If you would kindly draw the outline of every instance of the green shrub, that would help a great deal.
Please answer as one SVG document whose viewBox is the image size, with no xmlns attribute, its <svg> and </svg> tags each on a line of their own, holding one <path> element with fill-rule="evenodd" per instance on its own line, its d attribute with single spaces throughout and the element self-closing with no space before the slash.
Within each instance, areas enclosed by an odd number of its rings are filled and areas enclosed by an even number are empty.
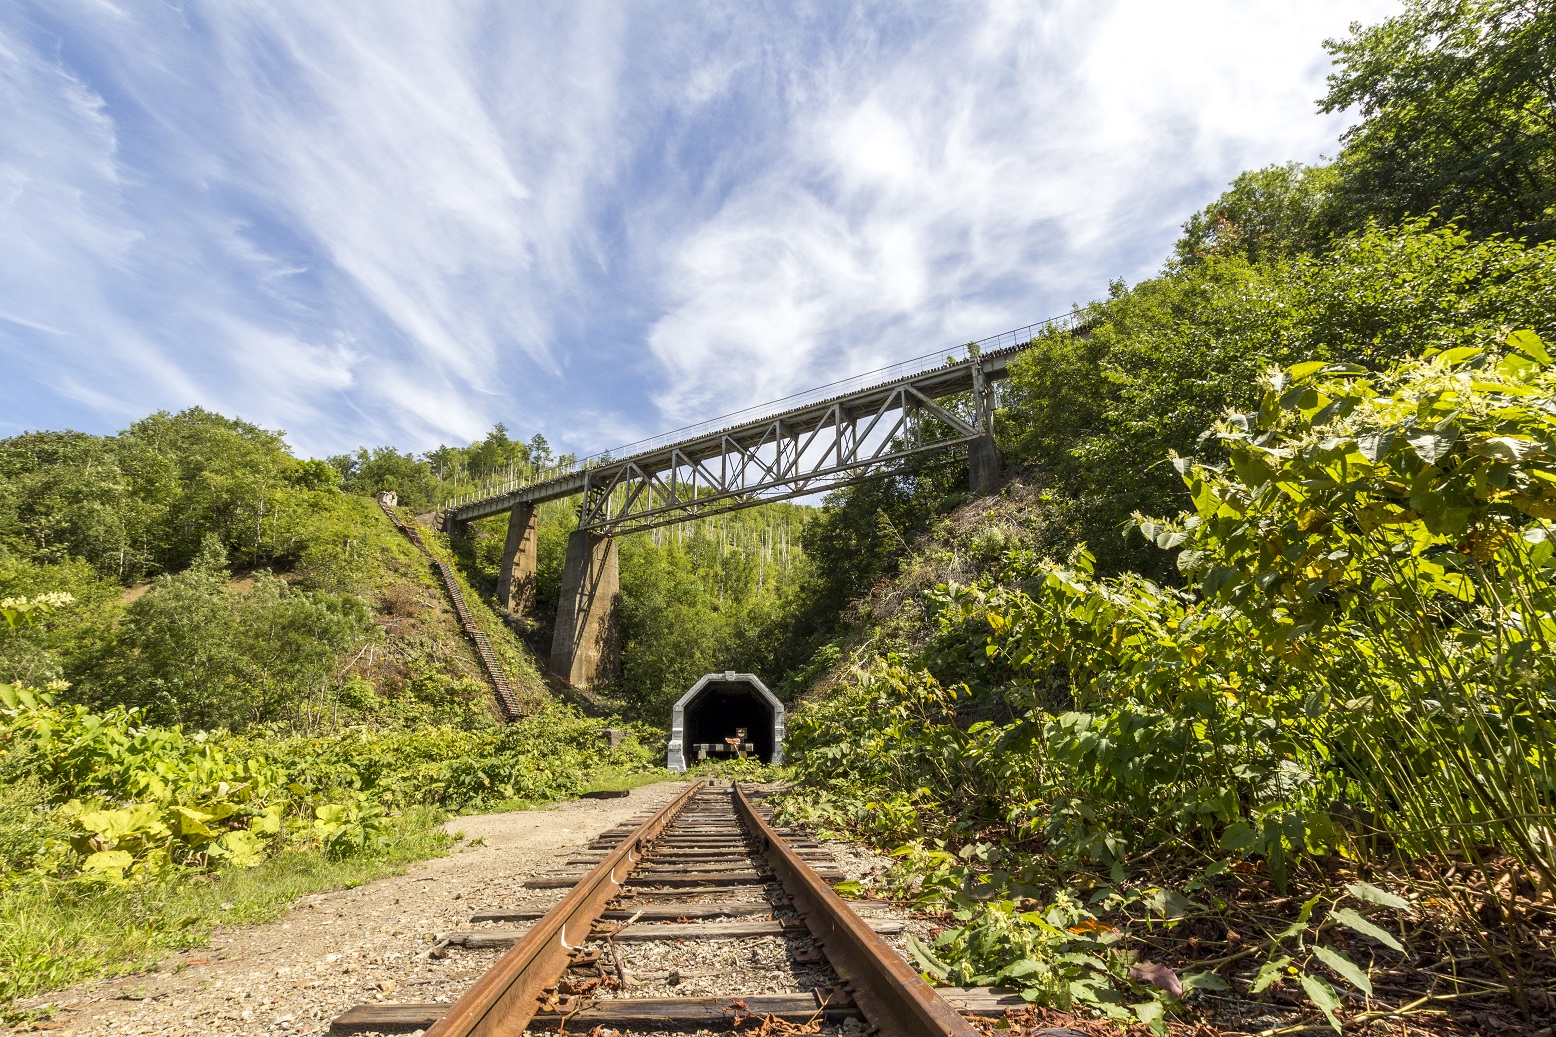
<svg viewBox="0 0 1556 1037">
<path fill-rule="evenodd" d="M 1174 557 L 1189 586 L 1168 588 L 1132 574 L 1097 578 L 1083 550 L 1063 565 L 1018 551 L 978 586 L 937 589 L 940 634 L 916 660 L 887 657 L 838 696 L 795 712 L 790 722 L 791 760 L 804 788 L 785 809 L 927 854 L 907 882 L 928 902 L 953 900 L 964 884 L 992 883 L 982 900 L 1035 884 L 1054 864 L 1126 885 L 1131 859 L 1170 852 L 1192 868 L 1268 870 L 1278 884 L 1315 857 L 1453 859 L 1495 889 L 1506 861 L 1547 889 L 1556 887 L 1551 831 L 1556 831 L 1556 558 L 1549 521 L 1556 516 L 1556 368 L 1538 336 L 1526 331 L 1398 365 L 1384 376 L 1320 360 L 1271 377 L 1256 412 L 1233 416 L 1216 430 L 1228 458 L 1224 466 L 1178 461 L 1195 510 L 1172 520 L 1136 518 L 1138 530 Z M 981 940 L 967 933 L 936 950 L 971 961 Z M 1015 716 L 1009 723 L 975 719 L 995 697 Z M 1468 931 L 1482 932 L 1477 896 L 1464 901 Z M 979 675 L 977 687 L 943 682 L 936 673 Z M 1302 985 L 1321 1007 L 1327 987 L 1310 975 Z M 935 839 L 977 858 L 934 857 Z M 1518 912 L 1496 904 L 1501 927 L 1516 928 Z M 987 907 L 971 906 L 968 925 L 985 927 Z M 1070 702 L 1054 706 L 1054 683 L 1063 683 Z"/>
</svg>

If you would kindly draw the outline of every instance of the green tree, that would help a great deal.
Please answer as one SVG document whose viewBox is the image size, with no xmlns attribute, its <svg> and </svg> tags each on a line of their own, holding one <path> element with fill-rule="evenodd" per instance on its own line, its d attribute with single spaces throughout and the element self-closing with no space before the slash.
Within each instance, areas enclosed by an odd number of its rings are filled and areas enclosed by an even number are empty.
<svg viewBox="0 0 1556 1037">
<path fill-rule="evenodd" d="M 1197 263 L 1174 269 L 1086 308 L 1086 335 L 1044 335 L 1013 363 L 998 428 L 1010 458 L 1038 465 L 1051 488 L 1051 505 L 1074 542 L 1090 542 L 1104 571 L 1132 568 L 1170 578 L 1160 555 L 1120 533 L 1134 511 L 1167 512 L 1179 491 L 1177 475 L 1164 459 L 1173 453 L 1215 460 L 1220 447 L 1200 435 L 1228 409 L 1246 409 L 1256 401 L 1264 372 L 1306 356 L 1383 368 L 1421 350 L 1452 348 L 1507 326 L 1528 327 L 1547 337 L 1556 329 L 1556 246 L 1528 246 L 1505 239 L 1474 240 L 1467 232 L 1418 220 L 1391 230 L 1377 228 L 1339 240 L 1327 254 L 1253 263 L 1239 252 L 1209 254 Z"/>
<path fill-rule="evenodd" d="M 401 505 L 417 510 L 433 507 L 437 502 L 436 482 L 430 462 L 387 446 L 369 448 L 363 447 L 350 454 L 332 456 L 327 461 L 340 475 L 341 486 L 345 491 L 372 496 L 380 491 L 395 491 Z"/>
<path fill-rule="evenodd" d="M 184 722 L 200 728 L 231 726 L 238 722 L 242 688 L 238 680 L 241 664 L 227 591 L 229 575 L 226 554 L 216 537 L 208 535 L 193 563 L 184 572 L 164 578 L 131 605 L 113 640 L 101 646 L 102 658 L 93 661 L 78 690 L 95 706 L 124 705 L 144 707 L 157 722 Z"/>
<path fill-rule="evenodd" d="M 136 493 L 135 484 L 123 466 L 114 439 L 67 431 L 29 433 L 0 442 L 0 540 L 20 555 L 45 563 L 57 563 L 73 557 L 87 558 L 100 572 L 128 581 L 156 564 L 150 536 L 151 521 L 158 509 Z"/>
<path fill-rule="evenodd" d="M 1330 199 L 1337 176 L 1334 166 L 1291 163 L 1241 173 L 1218 199 L 1192 216 L 1183 226 L 1184 233 L 1175 247 L 1175 261 L 1187 266 L 1213 255 L 1240 254 L 1252 261 L 1276 259 L 1323 250 L 1330 232 Z"/>
<path fill-rule="evenodd" d="M 1475 234 L 1502 233 L 1544 240 L 1556 233 L 1556 36 L 1556 9 L 1543 0 L 1408 0 L 1403 13 L 1372 26 L 1353 25 L 1349 38 L 1326 42 L 1336 66 L 1319 109 L 1328 113 L 1357 108 L 1363 120 L 1344 134 L 1335 193 L 1342 229 L 1359 228 L 1373 217 L 1385 223 L 1438 210 L 1446 218 L 1460 218 Z"/>
<path fill-rule="evenodd" d="M 672 547 L 664 550 L 639 540 L 621 545 L 622 592 L 619 615 L 622 633 L 623 687 L 626 694 L 640 704 L 648 715 L 662 714 L 700 675 L 732 667 L 725 657 L 727 621 L 694 573 L 685 554 Z"/>
<path fill-rule="evenodd" d="M 193 563 L 181 573 L 165 577 L 129 606 L 119 627 L 75 673 L 79 695 L 95 705 L 130 705 L 144 708 L 155 723 L 184 723 L 200 728 L 241 728 L 254 723 L 286 719 L 313 696 L 326 693 L 339 659 L 373 633 L 370 611 L 359 597 L 294 590 L 269 573 L 258 573 L 247 590 L 231 586 L 226 553 L 215 534 L 207 534 Z"/>
<path fill-rule="evenodd" d="M 237 564 L 256 565 L 285 555 L 292 521 L 304 510 L 287 508 L 301 494 L 333 493 L 335 474 L 326 464 L 293 458 L 280 433 L 195 408 L 177 414 L 155 413 L 116 436 L 99 437 L 73 432 L 32 433 L 0 441 L 0 544 L 44 564 L 82 557 L 104 576 L 127 584 L 188 565 L 208 533 L 216 535 Z"/>
</svg>

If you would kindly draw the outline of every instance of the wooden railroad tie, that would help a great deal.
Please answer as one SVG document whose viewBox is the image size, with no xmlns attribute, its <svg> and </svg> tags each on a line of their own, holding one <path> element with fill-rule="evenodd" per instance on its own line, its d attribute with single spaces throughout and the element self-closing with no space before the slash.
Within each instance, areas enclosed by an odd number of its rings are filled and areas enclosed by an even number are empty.
<svg viewBox="0 0 1556 1037">
<path fill-rule="evenodd" d="M 779 994 L 712 998 L 619 998 L 596 1001 L 567 1018 L 568 1032 L 587 1033 L 593 1027 L 656 1029 L 682 1029 L 725 1028 L 735 1018 L 737 999 L 758 1020 L 768 1016 L 785 1022 L 803 1024 L 816 1017 L 820 1009 L 825 1023 L 860 1017 L 856 1006 L 833 997 L 824 1010 L 817 994 Z M 404 1033 L 427 1029 L 440 1018 L 448 1006 L 444 1004 L 370 1004 L 354 1007 L 331 1022 L 331 1034 L 352 1034 L 365 1032 Z M 937 992 L 961 1014 L 1000 1018 L 1007 1010 L 1031 1007 L 1016 991 L 986 987 L 942 988 Z M 535 1031 L 554 1029 L 560 1014 L 542 1011 L 530 1026 Z"/>
<path fill-rule="evenodd" d="M 760 921 L 665 923 L 631 926 L 612 935 L 613 940 L 618 943 L 708 939 L 743 939 L 767 937 L 808 936 L 809 932 L 802 922 Z M 461 946 L 471 949 L 508 947 L 519 941 L 529 929 L 525 928 L 492 928 L 485 929 L 439 933 L 437 939 L 451 946 Z M 894 935 L 904 931 L 905 923 L 895 920 L 876 919 L 870 922 L 871 928 L 882 935 Z"/>
</svg>

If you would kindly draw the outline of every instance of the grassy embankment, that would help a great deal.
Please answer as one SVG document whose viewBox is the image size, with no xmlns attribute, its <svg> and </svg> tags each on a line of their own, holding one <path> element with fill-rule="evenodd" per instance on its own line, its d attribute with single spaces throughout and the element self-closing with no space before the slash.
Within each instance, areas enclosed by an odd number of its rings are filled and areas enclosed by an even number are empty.
<svg viewBox="0 0 1556 1037">
<path fill-rule="evenodd" d="M 80 678 L 80 684 L 54 678 L 52 695 L 13 684 L 0 687 L 0 848 L 6 871 L 0 885 L 0 1001 L 6 1002 L 87 978 L 145 968 L 169 950 L 201 944 L 215 925 L 270 919 L 300 893 L 366 881 L 445 850 L 452 842 L 437 826 L 449 814 L 524 808 L 575 796 L 589 789 L 628 787 L 665 776 L 634 731 L 618 750 L 606 750 L 599 721 L 550 702 L 529 653 L 475 595 L 470 605 L 535 715 L 505 727 L 493 720 L 489 689 L 429 567 L 369 500 L 334 494 L 313 514 L 320 542 L 342 545 L 334 564 L 290 564 L 265 605 L 278 610 L 328 580 L 346 584 L 368 620 L 330 661 L 326 684 L 287 701 L 270 719 L 202 732 L 151 722 L 151 712 L 170 713 L 166 697 L 138 700 L 88 668 L 115 636 L 136 655 L 168 657 L 196 639 L 221 640 L 255 617 L 254 588 L 273 576 L 230 578 L 218 561 L 164 577 L 140 595 L 121 594 L 75 564 L 40 565 L 12 557 L 8 591 L 27 590 L 69 569 L 78 600 L 39 594 L 7 600 L 2 649 L 12 668 Z M 208 687 L 239 695 L 252 644 L 228 642 L 229 653 Z M 166 675 L 139 660 L 153 682 Z"/>
</svg>

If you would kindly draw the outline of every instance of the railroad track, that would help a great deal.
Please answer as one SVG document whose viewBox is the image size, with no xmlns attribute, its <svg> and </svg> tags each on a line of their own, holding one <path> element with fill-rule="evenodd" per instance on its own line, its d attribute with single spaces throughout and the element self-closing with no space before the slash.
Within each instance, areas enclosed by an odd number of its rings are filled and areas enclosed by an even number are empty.
<svg viewBox="0 0 1556 1037">
<path fill-rule="evenodd" d="M 702 1031 L 777 1034 L 874 1031 L 892 1037 L 970 1037 L 977 1032 L 963 1016 L 998 1015 L 1026 1003 L 1018 997 L 978 987 L 937 992 L 885 941 L 905 923 L 852 909 L 829 885 L 844 878 L 825 849 L 802 834 L 775 829 L 754 789 L 704 780 L 691 785 L 663 808 L 602 834 L 566 867 L 590 867 L 588 873 L 527 878 L 526 888 L 565 890 L 554 907 L 480 911 L 470 921 L 485 927 L 440 935 L 432 954 L 503 946 L 507 952 L 452 1004 L 363 1004 L 332 1020 L 332 1034 L 411 1033 L 422 1029 L 427 1037 L 490 1037 L 544 1031 L 599 1035 Z M 686 977 L 712 978 L 719 996 L 633 997 L 635 990 L 672 988 Z M 745 961 L 758 961 L 766 947 L 767 969 L 750 981 L 759 988 L 788 987 L 787 991 L 740 989 Z M 673 948 L 683 965 L 663 969 L 666 948 Z"/>
</svg>

